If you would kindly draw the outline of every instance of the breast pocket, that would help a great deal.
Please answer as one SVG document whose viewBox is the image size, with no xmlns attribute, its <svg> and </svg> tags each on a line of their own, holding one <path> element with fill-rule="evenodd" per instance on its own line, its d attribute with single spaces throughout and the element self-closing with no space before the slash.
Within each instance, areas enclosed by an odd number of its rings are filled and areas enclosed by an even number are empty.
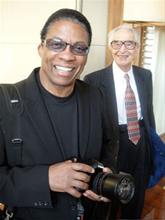
<svg viewBox="0 0 165 220">
<path fill-rule="evenodd" d="M 20 138 L 14 138 L 12 139 L 11 140 L 11 141 L 7 148 L 7 157 L 9 165 L 14 166 L 23 164 L 22 163 L 22 154 L 23 144 L 23 140 Z"/>
</svg>

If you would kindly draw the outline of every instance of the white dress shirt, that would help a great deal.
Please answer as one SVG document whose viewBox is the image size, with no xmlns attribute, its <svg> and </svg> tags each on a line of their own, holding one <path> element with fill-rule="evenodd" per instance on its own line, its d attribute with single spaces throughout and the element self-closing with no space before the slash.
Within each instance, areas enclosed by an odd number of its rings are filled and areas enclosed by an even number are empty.
<svg viewBox="0 0 165 220">
<path fill-rule="evenodd" d="M 113 71 L 113 75 L 114 79 L 116 96 L 118 113 L 118 123 L 119 125 L 123 124 L 127 124 L 127 120 L 125 106 L 125 96 L 126 84 L 126 80 L 123 75 L 127 73 L 129 75 L 130 83 L 131 87 L 134 92 L 135 95 L 137 108 L 138 120 L 142 118 L 141 112 L 141 108 L 138 94 L 136 84 L 133 73 L 132 66 L 128 73 L 121 70 L 115 62 L 113 62 L 112 67 Z"/>
</svg>

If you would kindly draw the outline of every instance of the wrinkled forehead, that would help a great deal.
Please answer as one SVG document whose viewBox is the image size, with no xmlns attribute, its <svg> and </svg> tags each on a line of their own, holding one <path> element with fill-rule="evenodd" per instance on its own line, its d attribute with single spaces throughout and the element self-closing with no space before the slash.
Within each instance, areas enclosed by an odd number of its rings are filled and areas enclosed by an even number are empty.
<svg viewBox="0 0 165 220">
<path fill-rule="evenodd" d="M 131 41 L 135 41 L 135 37 L 133 32 L 131 30 L 127 29 L 118 29 L 120 30 L 116 30 L 113 35 L 113 40 L 124 41 L 128 40 Z"/>
</svg>

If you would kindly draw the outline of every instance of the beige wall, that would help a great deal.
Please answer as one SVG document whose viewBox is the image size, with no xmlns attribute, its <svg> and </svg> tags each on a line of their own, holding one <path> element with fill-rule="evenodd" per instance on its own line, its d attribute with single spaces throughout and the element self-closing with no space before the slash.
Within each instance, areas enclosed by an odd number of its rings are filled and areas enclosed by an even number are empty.
<svg viewBox="0 0 165 220">
<path fill-rule="evenodd" d="M 137 21 L 142 21 L 159 22 L 165 22 L 165 0 L 124 0 L 124 20 Z"/>
<path fill-rule="evenodd" d="M 85 74 L 105 67 L 106 59 L 105 61 L 106 51 L 106 42 L 107 38 L 108 20 L 107 21 L 108 15 L 108 0 L 84 0 L 83 3 L 82 11 L 84 15 L 88 18 L 91 24 L 93 32 L 92 43 L 90 50 L 89 56 L 88 57 L 88 61 L 83 73 L 82 72 L 81 78 L 83 78 Z"/>
<path fill-rule="evenodd" d="M 66 7 L 70 8 L 79 9 L 88 17 L 93 29 L 93 37 L 92 44 L 87 65 L 84 71 L 83 75 L 88 72 L 92 71 L 96 69 L 101 68 L 105 65 L 105 55 L 106 33 L 107 8 L 107 4 L 108 0 L 41 0 L 0 0 L 0 83 L 4 83 L 15 82 L 19 80 L 23 79 L 29 75 L 33 68 L 40 65 L 40 59 L 37 52 L 37 47 L 40 41 L 40 31 L 45 21 L 50 14 L 60 8 Z"/>
<path fill-rule="evenodd" d="M 57 9 L 65 6 L 66 7 L 75 8 L 75 0 L 59 0 L 53 1 L 41 0 L 43 1 L 35 0 L 1 0 L 0 3 L 0 82 L 14 82 L 23 79 L 29 75 L 33 68 L 40 65 L 40 59 L 37 52 L 37 46 L 40 41 L 40 31 L 45 21 L 49 15 Z"/>
</svg>

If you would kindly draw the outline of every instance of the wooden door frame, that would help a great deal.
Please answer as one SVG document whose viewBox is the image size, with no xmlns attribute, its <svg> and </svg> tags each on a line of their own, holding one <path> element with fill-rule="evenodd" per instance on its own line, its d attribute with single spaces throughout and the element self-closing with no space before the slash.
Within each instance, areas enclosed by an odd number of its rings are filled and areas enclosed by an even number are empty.
<svg viewBox="0 0 165 220">
<path fill-rule="evenodd" d="M 107 65 L 111 64 L 112 60 L 112 57 L 109 50 L 108 45 L 108 33 L 114 28 L 122 24 L 123 22 L 123 16 L 124 4 L 124 0 L 109 0 L 108 3 L 108 29 L 107 38 L 106 55 L 106 65 Z"/>
</svg>

